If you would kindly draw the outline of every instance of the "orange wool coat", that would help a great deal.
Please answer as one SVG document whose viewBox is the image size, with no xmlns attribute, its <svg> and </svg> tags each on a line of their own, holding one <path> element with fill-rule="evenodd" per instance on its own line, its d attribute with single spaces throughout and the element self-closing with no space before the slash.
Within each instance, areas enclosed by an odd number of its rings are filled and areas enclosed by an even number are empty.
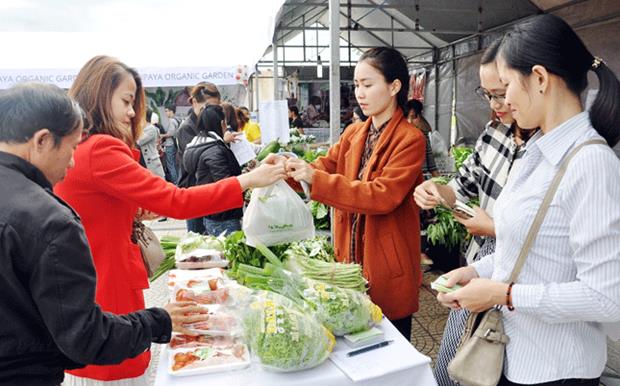
<svg viewBox="0 0 620 386">
<path fill-rule="evenodd" d="M 404 318 L 418 310 L 418 292 L 421 281 L 420 258 L 420 231 L 419 208 L 415 203 L 412 195 L 415 187 L 423 181 L 422 168 L 425 157 L 425 139 L 422 132 L 407 122 L 401 110 L 397 109 L 378 141 L 367 164 L 362 180 L 358 180 L 360 165 L 371 120 L 367 120 L 364 124 L 353 124 L 346 129 L 338 143 L 331 147 L 326 156 L 319 159 L 312 165 L 315 169 L 310 198 L 336 208 L 333 221 L 335 253 L 339 261 L 354 261 L 350 254 L 352 214 L 357 213 L 365 215 L 365 228 L 363 234 L 358 234 L 358 261 L 362 261 L 364 274 L 369 281 L 371 298 L 390 320 Z"/>
</svg>

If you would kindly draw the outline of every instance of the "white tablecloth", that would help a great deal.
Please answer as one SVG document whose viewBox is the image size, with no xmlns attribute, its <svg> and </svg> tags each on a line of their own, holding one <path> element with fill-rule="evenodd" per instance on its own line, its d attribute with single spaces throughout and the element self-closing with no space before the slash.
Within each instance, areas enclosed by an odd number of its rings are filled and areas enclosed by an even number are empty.
<svg viewBox="0 0 620 386">
<path fill-rule="evenodd" d="M 437 386 L 430 367 L 430 359 L 426 363 L 383 375 L 366 381 L 353 382 L 329 359 L 319 366 L 309 370 L 287 373 L 277 373 L 265 371 L 255 364 L 246 369 L 219 373 L 189 376 L 174 376 L 167 374 L 168 354 L 165 347 L 161 354 L 156 377 L 155 386 L 202 386 L 206 385 L 249 386 L 269 385 L 296 386 L 330 386 L 345 385 L 368 386 L 374 385 L 389 386 L 411 385 L 422 386 Z M 390 363 L 395 360 L 390 354 L 391 350 L 402 353 L 403 348 L 410 351 L 412 357 L 417 357 L 421 355 L 394 327 L 388 320 L 384 319 L 380 327 L 384 331 L 386 340 L 394 340 L 394 343 L 386 347 L 373 351 L 374 359 Z M 339 341 L 335 349 L 343 348 L 344 343 Z"/>
</svg>

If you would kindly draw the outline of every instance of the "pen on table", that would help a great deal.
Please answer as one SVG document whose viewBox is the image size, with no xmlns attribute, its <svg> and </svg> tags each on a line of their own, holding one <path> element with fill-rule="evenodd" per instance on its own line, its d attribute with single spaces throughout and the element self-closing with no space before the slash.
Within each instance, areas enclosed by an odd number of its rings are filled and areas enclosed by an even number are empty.
<svg viewBox="0 0 620 386">
<path fill-rule="evenodd" d="M 388 341 L 383 341 L 360 349 L 349 352 L 346 355 L 349 357 L 357 355 L 376 349 L 387 346 L 388 345 L 394 342 L 392 341 L 394 340 L 386 340 Z"/>
</svg>

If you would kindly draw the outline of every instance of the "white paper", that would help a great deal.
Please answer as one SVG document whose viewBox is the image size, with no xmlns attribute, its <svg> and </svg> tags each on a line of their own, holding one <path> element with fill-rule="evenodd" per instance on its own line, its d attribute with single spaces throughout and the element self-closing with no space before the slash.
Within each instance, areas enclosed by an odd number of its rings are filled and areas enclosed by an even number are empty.
<svg viewBox="0 0 620 386">
<path fill-rule="evenodd" d="M 256 155 L 254 151 L 252 146 L 243 133 L 243 135 L 238 136 L 236 141 L 230 144 L 230 148 L 234 155 L 237 161 L 240 166 L 256 158 Z"/>
<path fill-rule="evenodd" d="M 384 376 L 387 374 L 393 373 L 419 366 L 427 365 L 431 362 L 430 358 L 420 353 L 394 328 L 383 328 L 387 323 L 383 323 L 378 328 L 384 331 L 385 335 L 385 340 L 391 340 L 395 341 L 387 346 L 376 349 L 351 357 L 347 357 L 346 353 L 363 348 L 361 347 L 353 349 L 349 347 L 341 342 L 342 338 L 338 338 L 338 343 L 335 349 L 330 356 L 331 361 L 337 366 L 354 382 L 358 382 Z"/>
<path fill-rule="evenodd" d="M 260 103 L 259 108 L 259 112 L 261 135 L 261 143 L 266 144 L 274 140 L 278 140 L 280 143 L 285 144 L 289 142 L 290 138 L 289 132 L 290 128 L 288 120 L 288 105 L 286 100 L 277 100 L 275 101 L 265 101 Z"/>
</svg>

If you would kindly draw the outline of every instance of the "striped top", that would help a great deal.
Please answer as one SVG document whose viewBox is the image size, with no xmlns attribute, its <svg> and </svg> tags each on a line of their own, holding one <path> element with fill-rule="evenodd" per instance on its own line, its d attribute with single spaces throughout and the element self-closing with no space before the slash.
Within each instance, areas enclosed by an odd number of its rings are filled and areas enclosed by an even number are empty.
<svg viewBox="0 0 620 386">
<path fill-rule="evenodd" d="M 504 373 L 510 381 L 520 383 L 539 383 L 568 378 L 596 378 L 600 376 L 606 363 L 606 338 L 599 322 L 620 322 L 620 162 L 611 149 L 604 145 L 590 145 L 583 148 L 572 160 L 554 198 L 518 279 L 512 290 L 514 312 L 504 311 L 504 324 L 510 340 L 507 346 Z M 495 253 L 472 264 L 481 277 L 488 277 L 498 281 L 508 280 L 526 236 L 546 192 L 564 157 L 573 147 L 590 139 L 601 138 L 591 125 L 588 114 L 584 112 L 575 116 L 531 143 L 521 163 L 516 167 L 495 205 L 495 219 L 497 242 Z"/>
<path fill-rule="evenodd" d="M 490 217 L 493 217 L 493 206 L 507 180 L 510 171 L 515 160 L 523 156 L 527 144 L 517 147 L 514 137 L 514 130 L 502 124 L 494 126 L 492 120 L 485 125 L 485 129 L 476 142 L 474 152 L 465 161 L 458 171 L 456 177 L 447 184 L 452 187 L 460 201 L 466 202 L 475 197 L 480 197 L 480 207 L 486 211 Z M 472 240 L 466 255 L 467 262 L 470 263 L 475 260 L 478 251 L 485 241 L 484 237 L 475 236 Z"/>
</svg>

